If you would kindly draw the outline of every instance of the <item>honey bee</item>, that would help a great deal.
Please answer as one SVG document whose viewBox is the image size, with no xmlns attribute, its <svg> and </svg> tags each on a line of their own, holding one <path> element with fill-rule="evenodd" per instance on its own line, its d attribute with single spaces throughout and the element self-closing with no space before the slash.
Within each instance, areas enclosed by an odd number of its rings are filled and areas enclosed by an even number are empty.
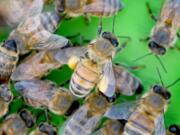
<svg viewBox="0 0 180 135">
<path fill-rule="evenodd" d="M 15 30 L 10 34 L 9 38 L 12 39 L 16 40 L 20 54 L 24 54 L 28 52 L 33 49 L 45 50 L 50 49 L 55 49 L 63 47 L 70 44 L 69 40 L 64 37 L 58 35 L 52 34 L 57 29 L 58 25 L 61 20 L 60 16 L 59 16 L 54 12 L 45 12 L 40 14 L 26 18 L 23 22 L 21 22 Z"/>
<path fill-rule="evenodd" d="M 151 51 L 157 55 L 163 55 L 166 53 L 166 49 L 173 46 L 175 44 L 177 37 L 177 33 L 179 29 L 180 25 L 180 1 L 178 0 L 166 0 L 161 11 L 159 18 L 155 26 L 152 30 L 152 32 L 149 43 L 149 47 Z M 149 7 L 150 13 L 152 12 Z"/>
<path fill-rule="evenodd" d="M 3 135 L 27 135 L 29 128 L 32 128 L 34 126 L 35 122 L 35 120 L 29 111 L 25 110 L 23 110 L 18 114 L 13 114 L 7 117 L 0 127 L 0 134 Z"/>
<path fill-rule="evenodd" d="M 179 135 L 180 133 L 180 127 L 177 125 L 174 124 L 169 126 L 169 131 L 167 131 L 167 135 Z"/>
<path fill-rule="evenodd" d="M 48 51 L 41 51 L 38 53 L 36 53 L 28 57 L 24 62 L 19 65 L 18 66 L 14 72 L 12 73 L 11 78 L 11 79 L 15 81 L 28 80 L 39 79 L 47 74 L 49 70 L 51 70 L 59 67 L 62 65 L 57 61 L 55 60 L 53 55 L 51 51 L 50 50 Z"/>
<path fill-rule="evenodd" d="M 57 129 L 48 123 L 46 122 L 42 123 L 41 123 L 38 128 L 34 131 L 29 134 L 31 135 L 57 135 Z"/>
<path fill-rule="evenodd" d="M 0 109 L 1 107 L 0 112 L 0 117 L 4 116 L 8 111 L 10 102 L 12 101 L 13 97 L 12 92 L 9 90 L 7 85 L 3 84 L 1 85 L 0 86 Z"/>
<path fill-rule="evenodd" d="M 155 85 L 150 92 L 146 93 L 140 100 L 137 104 L 126 105 L 126 103 L 125 102 L 123 106 L 120 105 L 122 104 L 113 106 L 110 110 L 106 112 L 105 116 L 110 118 L 117 119 L 123 119 L 127 120 L 127 123 L 126 123 L 124 128 L 123 135 L 152 135 L 154 131 L 156 135 L 164 135 L 166 131 L 165 129 L 164 122 L 163 114 L 168 104 L 168 102 L 171 96 L 170 92 L 163 86 L 159 85 Z"/>
<path fill-rule="evenodd" d="M 85 104 L 78 109 L 67 121 L 62 128 L 62 129 L 60 132 L 61 135 L 72 135 L 76 134 L 81 135 L 90 135 L 96 127 L 101 118 L 106 111 L 110 106 L 111 104 L 106 96 L 99 92 L 94 92 L 96 93 L 91 93 L 87 98 Z"/>
<path fill-rule="evenodd" d="M 122 9 L 123 5 L 119 0 L 75 0 L 77 1 L 71 0 L 55 0 L 56 11 L 60 13 L 64 13 L 66 16 L 71 17 L 76 17 L 82 15 L 88 14 L 98 16 L 111 16 L 115 14 L 120 10 Z"/>
<path fill-rule="evenodd" d="M 123 131 L 124 126 L 122 122 L 121 124 L 121 121 L 115 120 L 110 120 L 110 119 L 106 121 L 102 128 L 101 128 L 97 131 L 94 133 L 92 134 L 95 135 L 121 135 Z"/>
<path fill-rule="evenodd" d="M 19 53 L 17 49 L 17 45 L 15 41 L 16 40 L 8 40 L 4 42 L 0 47 L 0 83 L 6 83 L 8 82 L 11 75 L 14 70 L 15 70 L 17 62 L 18 62 L 19 57 Z"/>
<path fill-rule="evenodd" d="M 105 95 L 110 97 L 114 94 L 115 90 L 115 88 L 117 89 L 116 93 L 122 93 L 126 95 L 133 95 L 136 91 L 140 91 L 143 89 L 139 80 L 130 74 L 123 68 L 120 66 L 112 64 L 111 60 L 118 49 L 117 48 L 118 44 L 118 40 L 114 35 L 109 32 L 103 32 L 102 37 L 98 38 L 94 41 L 88 45 L 84 47 L 72 47 L 66 48 L 59 50 L 55 53 L 54 54 L 55 59 L 60 63 L 64 64 L 68 64 L 70 68 L 75 69 L 75 70 L 71 78 L 70 85 L 70 91 L 77 97 L 84 97 L 89 94 L 90 90 L 97 86 L 99 90 L 105 94 Z"/>
<path fill-rule="evenodd" d="M 43 0 L 1 0 L 0 3 L 0 25 L 7 25 L 12 27 L 16 27 L 19 23 L 29 16 L 35 15 L 40 13 L 42 11 L 43 7 Z"/>
<path fill-rule="evenodd" d="M 25 98 L 25 102 L 30 105 L 36 108 L 46 108 L 58 115 L 61 115 L 67 113 L 65 112 L 71 113 L 80 106 L 73 96 L 69 91 L 63 88 L 55 86 L 55 84 L 49 81 L 34 80 L 30 80 L 28 81 L 21 81 L 16 83 L 15 85 L 15 89 Z"/>
</svg>

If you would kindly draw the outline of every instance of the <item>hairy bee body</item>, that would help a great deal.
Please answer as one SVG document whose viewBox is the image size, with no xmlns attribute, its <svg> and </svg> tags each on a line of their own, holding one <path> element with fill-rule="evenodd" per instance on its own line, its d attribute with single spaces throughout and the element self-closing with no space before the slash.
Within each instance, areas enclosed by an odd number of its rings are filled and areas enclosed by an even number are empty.
<svg viewBox="0 0 180 135">
<path fill-rule="evenodd" d="M 13 114 L 7 117 L 4 122 L 0 125 L 0 134 L 3 135 L 27 135 L 29 128 L 33 127 L 34 123 L 34 120 L 32 116 L 29 112 L 22 112 L 19 114 Z"/>
<path fill-rule="evenodd" d="M 56 30 L 61 19 L 60 18 L 56 13 L 52 12 L 44 12 L 46 13 L 42 13 L 35 16 L 29 17 L 21 23 L 19 25 L 16 30 L 11 33 L 10 38 L 15 39 L 18 45 L 18 48 L 21 54 L 27 53 L 28 51 L 28 50 L 32 49 L 37 46 L 36 45 L 48 42 L 49 38 L 51 38 L 52 34 Z"/>
<path fill-rule="evenodd" d="M 140 92 L 142 90 L 141 85 L 141 84 L 140 80 L 139 80 L 131 74 L 126 70 L 119 66 L 118 67 L 114 65 L 113 68 L 116 81 L 116 92 L 119 93 L 123 94 L 124 95 L 134 95 L 134 93 Z"/>
<path fill-rule="evenodd" d="M 30 56 L 21 64 L 17 66 L 16 70 L 12 73 L 11 78 L 11 79 L 15 81 L 28 80 L 39 79 L 46 75 L 50 70 L 57 68 L 61 66 L 61 64 L 55 60 L 53 54 L 52 55 L 51 51 L 41 51 L 41 52 L 34 54 Z"/>
<path fill-rule="evenodd" d="M 155 26 L 152 30 L 151 36 L 149 44 L 150 49 L 155 53 L 158 54 L 162 55 L 165 54 L 165 49 L 171 47 L 175 44 L 177 37 L 177 33 L 179 29 L 180 25 L 180 1 L 178 0 L 166 0 L 163 6 L 159 17 L 157 22 Z"/>
<path fill-rule="evenodd" d="M 110 104 L 105 96 L 99 93 L 94 93 L 90 94 L 85 104 L 76 111 L 65 124 L 65 128 L 64 126 L 62 135 L 71 135 L 75 134 L 84 135 L 90 135 L 96 127 L 101 118 L 108 108 L 109 108 Z"/>
<path fill-rule="evenodd" d="M 70 87 L 71 92 L 76 96 L 77 95 L 79 97 L 83 97 L 87 95 L 88 93 L 89 95 L 90 90 L 92 90 L 95 86 L 99 79 L 99 69 L 97 64 L 92 62 L 91 60 L 87 59 L 83 59 L 77 66 L 71 78 Z"/>
<path fill-rule="evenodd" d="M 59 115 L 61 115 L 67 112 L 74 100 L 74 98 L 68 90 L 64 90 L 66 89 L 56 87 L 53 83 L 49 81 L 31 80 L 29 81 L 25 81 L 17 82 L 15 85 L 16 90 L 26 99 L 26 103 L 34 107 L 39 108 L 45 107 L 49 109 L 51 111 Z"/>
<path fill-rule="evenodd" d="M 0 112 L 0 117 L 4 116 L 8 111 L 10 102 L 11 102 L 13 96 L 11 91 L 9 90 L 7 85 L 3 84 L 1 85 L 0 86 L 0 109 L 1 107 Z"/>
<path fill-rule="evenodd" d="M 7 25 L 13 27 L 15 27 L 22 21 L 32 12 L 40 13 L 43 7 L 43 0 L 1 0 L 0 3 L 0 21 L 1 19 L 0 24 L 3 25 Z"/>
<path fill-rule="evenodd" d="M 150 92 L 142 98 L 138 106 L 135 110 L 130 116 L 127 123 L 126 124 L 124 130 L 123 135 L 152 135 L 154 131 L 156 126 L 155 127 L 156 120 L 159 116 L 163 114 L 164 111 L 167 104 L 166 98 L 165 100 L 164 97 L 157 93 L 151 92 Z"/>
<path fill-rule="evenodd" d="M 0 82 L 2 83 L 6 83 L 8 82 L 11 75 L 14 70 L 15 70 L 16 66 L 16 65 L 18 61 L 19 56 L 18 55 L 17 48 L 16 44 L 14 40 L 8 40 L 4 42 L 2 46 L 0 46 Z"/>
<path fill-rule="evenodd" d="M 117 13 L 122 7 L 122 2 L 121 4 L 119 0 L 74 0 L 66 0 L 64 1 L 60 0 L 56 0 L 55 3 L 56 7 L 56 11 L 62 13 L 62 12 L 66 14 L 68 16 L 72 17 L 76 17 L 81 15 L 88 14 L 98 16 L 111 16 Z"/>
<path fill-rule="evenodd" d="M 47 123 L 41 123 L 38 128 L 34 131 L 31 132 L 30 135 L 57 135 L 57 129 L 51 125 Z"/>
<path fill-rule="evenodd" d="M 97 132 L 96 131 L 94 135 L 121 135 L 123 131 L 123 127 L 125 127 L 117 120 L 107 120 L 103 126 L 104 127 L 100 128 Z"/>
<path fill-rule="evenodd" d="M 113 96 L 112 94 L 114 90 L 115 90 L 114 86 L 115 80 L 113 71 L 111 59 L 114 52 L 115 54 L 115 48 L 118 43 L 117 39 L 112 33 L 108 32 L 104 32 L 102 36 L 103 37 L 98 38 L 90 43 L 88 46 L 87 51 L 87 56 L 86 56 L 78 61 L 74 61 L 78 64 L 71 64 L 70 66 L 71 68 L 71 65 L 78 65 L 76 66 L 75 67 L 75 71 L 72 76 L 71 79 L 70 85 L 70 89 L 73 94 L 74 95 L 81 98 L 87 96 L 93 88 L 97 85 L 99 85 L 98 88 L 102 89 L 103 93 L 106 93 L 107 90 L 112 91 L 112 93 L 110 91 L 107 96 Z M 101 81 L 103 77 L 104 77 L 104 81 Z M 111 85 L 112 82 L 112 86 L 107 86 L 110 84 Z M 111 95 L 109 95 L 110 92 Z"/>
</svg>

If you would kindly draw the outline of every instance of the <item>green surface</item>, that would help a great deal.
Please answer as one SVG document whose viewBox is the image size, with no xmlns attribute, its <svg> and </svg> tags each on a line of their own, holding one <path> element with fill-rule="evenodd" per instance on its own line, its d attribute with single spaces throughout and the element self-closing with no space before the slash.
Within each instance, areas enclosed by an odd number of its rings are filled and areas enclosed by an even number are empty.
<svg viewBox="0 0 180 135">
<path fill-rule="evenodd" d="M 165 66 L 169 73 L 165 73 L 160 66 L 160 65 L 156 58 L 153 56 L 146 57 L 146 58 L 135 63 L 132 62 L 134 59 L 145 54 L 149 52 L 146 42 L 140 42 L 139 39 L 149 36 L 152 28 L 155 23 L 150 17 L 146 9 L 145 0 L 123 0 L 125 6 L 123 10 L 117 15 L 116 19 L 115 32 L 117 35 L 130 36 L 132 40 L 125 49 L 116 56 L 114 60 L 116 62 L 121 63 L 132 66 L 135 65 L 145 65 L 147 68 L 136 71 L 131 72 L 142 80 L 144 86 L 147 91 L 149 90 L 150 86 L 159 82 L 160 82 L 156 71 L 156 66 L 158 66 L 161 72 L 164 83 L 167 85 L 171 83 L 175 80 L 180 77 L 180 62 L 177 60 L 180 56 L 180 52 L 176 50 L 168 50 L 167 54 L 161 58 Z M 94 17 L 88 25 L 85 24 L 83 16 L 69 21 L 63 21 L 57 32 L 58 34 L 66 36 L 74 35 L 80 32 L 86 39 L 92 39 L 96 38 L 97 34 L 98 18 Z M 180 125 L 180 110 L 179 106 L 180 100 L 180 93 L 179 91 L 180 87 L 180 83 L 170 89 L 172 96 L 170 104 L 166 114 L 165 115 L 165 120 L 166 126 L 175 123 Z M 70 77 L 72 72 L 66 65 L 62 68 L 54 71 L 49 74 L 47 78 L 54 81 L 59 85 L 65 83 Z M 149 0 L 150 5 L 154 14 L 158 16 L 163 0 Z M 103 31 L 112 31 L 112 18 L 108 18 L 103 20 Z M 52 114 L 52 123 L 56 125 L 62 124 L 65 119 L 65 116 L 59 117 Z M 0 28 L 0 36 L 2 40 L 8 35 L 8 30 Z M 13 107 L 12 111 L 16 111 L 22 102 L 18 101 L 18 102 L 13 103 Z M 36 114 L 41 111 L 32 111 Z M 42 117 L 37 121 L 41 121 Z M 78 37 L 76 40 L 78 43 Z M 179 44 L 179 41 L 175 44 Z M 121 38 L 120 41 L 122 43 Z"/>
</svg>

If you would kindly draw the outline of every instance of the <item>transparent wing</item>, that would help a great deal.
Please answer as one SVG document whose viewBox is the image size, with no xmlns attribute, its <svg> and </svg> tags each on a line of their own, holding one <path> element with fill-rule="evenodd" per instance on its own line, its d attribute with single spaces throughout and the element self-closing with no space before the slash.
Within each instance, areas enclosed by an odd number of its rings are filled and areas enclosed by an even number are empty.
<svg viewBox="0 0 180 135">
<path fill-rule="evenodd" d="M 16 83 L 15 86 L 16 91 L 17 91 L 23 95 L 23 97 L 28 98 L 34 100 L 38 102 L 38 101 L 42 103 L 44 101 L 49 101 L 55 91 L 53 90 L 56 88 L 52 87 L 52 83 L 49 81 L 33 80 L 30 81 L 21 81 Z"/>
<path fill-rule="evenodd" d="M 154 135 L 166 135 L 166 131 L 164 121 L 164 115 L 162 114 L 156 119 L 155 124 L 155 130 Z"/>
<path fill-rule="evenodd" d="M 112 65 L 112 61 L 110 60 L 104 64 L 103 69 L 102 77 L 99 83 L 98 84 L 98 89 L 107 96 L 110 97 L 112 97 L 114 95 L 115 91 L 115 86 L 116 88 L 115 82 L 115 78 Z"/>
<path fill-rule="evenodd" d="M 119 0 L 97 0 L 92 2 L 91 3 L 86 5 L 83 10 L 84 10 L 85 13 L 97 14 L 102 15 L 107 12 L 113 13 L 112 14 L 117 12 L 124 7 L 123 6 L 123 5 L 121 1 Z"/>
<path fill-rule="evenodd" d="M 86 57 L 87 51 L 88 51 L 88 47 L 86 46 L 82 46 L 84 47 L 70 47 L 59 50 L 55 50 L 54 52 L 54 56 L 56 60 L 63 64 L 68 64 L 68 61 L 71 59 L 69 58 L 75 57 L 79 58 Z"/>
<path fill-rule="evenodd" d="M 43 0 L 34 0 L 34 1 L 29 9 L 27 14 L 26 17 L 33 16 L 34 16 L 41 13 L 41 12 L 43 8 L 43 4 L 44 4 Z"/>
<path fill-rule="evenodd" d="M 49 59 L 47 51 L 42 51 L 40 52 L 32 55 L 27 58 L 24 62 L 17 66 L 17 67 L 13 73 L 12 72 L 11 79 L 15 81 L 26 80 L 31 80 L 36 78 L 40 78 L 48 73 L 48 71 L 59 67 L 62 65 L 55 60 L 53 62 L 53 59 Z"/>
<path fill-rule="evenodd" d="M 59 49 L 64 47 L 68 45 L 69 40 L 68 39 L 64 37 L 59 35 L 51 34 L 51 35 L 47 40 L 46 38 L 43 42 L 43 40 L 39 43 L 33 46 L 32 49 L 45 50 Z"/>
<path fill-rule="evenodd" d="M 127 102 L 116 104 L 111 106 L 111 108 L 106 112 L 104 116 L 109 118 L 112 119 L 119 119 L 119 120 L 121 119 L 128 120 L 129 116 L 132 114 L 136 107 L 138 102 L 136 101 L 127 101 Z"/>
</svg>

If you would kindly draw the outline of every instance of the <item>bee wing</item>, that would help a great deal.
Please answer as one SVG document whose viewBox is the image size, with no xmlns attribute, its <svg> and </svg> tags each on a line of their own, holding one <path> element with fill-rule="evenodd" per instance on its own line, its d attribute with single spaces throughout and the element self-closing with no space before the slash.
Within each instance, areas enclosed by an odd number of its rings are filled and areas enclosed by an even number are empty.
<svg viewBox="0 0 180 135">
<path fill-rule="evenodd" d="M 56 50 L 54 52 L 54 56 L 56 60 L 60 63 L 64 64 L 68 64 L 68 63 L 70 59 L 71 58 L 75 57 L 79 58 L 86 57 L 87 51 L 88 53 L 88 47 L 86 46 L 81 47 L 83 46 L 79 47 L 70 47 L 62 49 Z"/>
<path fill-rule="evenodd" d="M 112 11 L 110 12 L 113 13 L 114 13 L 122 9 L 123 7 L 123 5 L 121 1 L 119 0 L 97 0 L 95 1 L 91 2 L 93 3 L 88 4 L 83 8 L 84 12 L 85 13 L 98 14 L 102 15 L 106 12 Z"/>
<path fill-rule="evenodd" d="M 50 38 L 45 38 L 45 40 L 41 40 L 40 43 L 37 44 L 32 47 L 32 49 L 43 50 L 49 50 L 62 48 L 68 45 L 69 41 L 68 39 L 64 37 L 59 35 L 52 34 L 48 37 Z M 43 32 L 46 33 L 50 33 L 46 31 L 42 31 L 43 34 Z"/>
<path fill-rule="evenodd" d="M 49 81 L 33 80 L 29 81 L 22 81 L 15 83 L 15 87 L 16 91 L 23 95 L 23 97 L 34 100 L 34 101 L 38 102 L 39 101 L 42 105 L 43 101 L 46 103 L 51 100 L 51 98 L 54 92 L 55 92 L 52 86 L 52 83 Z"/>
<path fill-rule="evenodd" d="M 27 14 L 26 17 L 33 16 L 34 16 L 41 13 L 41 12 L 43 8 L 44 3 L 43 0 L 34 0 L 34 1 L 29 9 Z"/>
<path fill-rule="evenodd" d="M 110 97 L 112 97 L 114 95 L 115 91 L 115 86 L 116 88 L 115 82 L 115 78 L 112 65 L 112 61 L 111 60 L 107 62 L 106 62 L 103 67 L 102 77 L 99 83 L 98 84 L 98 89 L 107 96 Z"/>
<path fill-rule="evenodd" d="M 109 118 L 112 119 L 119 119 L 128 120 L 129 116 L 132 114 L 135 109 L 137 105 L 137 101 L 126 101 L 128 102 L 120 103 L 110 106 L 112 107 L 108 110 L 107 111 L 104 115 L 104 116 Z"/>
<path fill-rule="evenodd" d="M 116 81 L 116 91 L 117 93 L 121 93 L 121 94 L 129 96 L 134 94 L 139 86 L 141 85 L 141 83 L 138 78 L 137 78 L 128 72 L 127 70 L 120 66 L 114 65 L 113 64 L 113 69 Z"/>
<path fill-rule="evenodd" d="M 156 119 L 155 124 L 155 130 L 154 135 L 166 135 L 166 131 L 164 121 L 164 115 L 162 114 Z"/>
<path fill-rule="evenodd" d="M 25 61 L 25 62 L 20 64 L 12 74 L 11 77 L 11 79 L 15 81 L 26 80 L 31 80 L 37 78 L 42 76 L 40 75 L 44 75 L 51 69 L 53 69 L 58 67 L 61 65 L 56 61 L 46 61 L 46 53 L 48 52 L 44 51 L 42 51 L 34 55 L 29 56 Z"/>
</svg>

